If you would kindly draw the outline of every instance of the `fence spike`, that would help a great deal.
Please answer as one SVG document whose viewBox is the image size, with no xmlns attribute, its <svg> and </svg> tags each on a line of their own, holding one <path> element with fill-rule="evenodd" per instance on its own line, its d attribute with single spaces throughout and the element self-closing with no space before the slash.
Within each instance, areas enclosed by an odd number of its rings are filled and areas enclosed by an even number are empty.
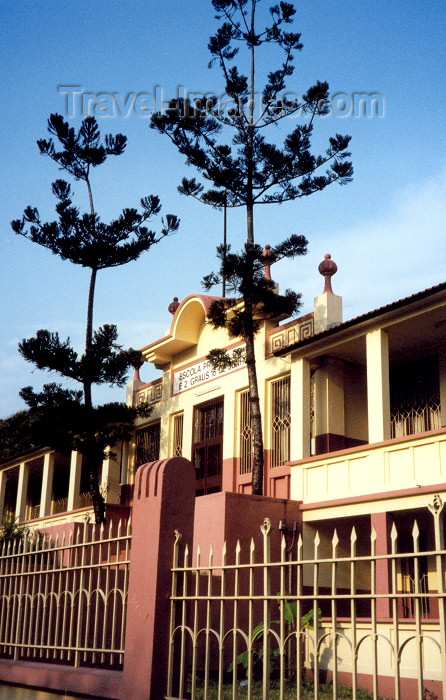
<svg viewBox="0 0 446 700">
<path fill-rule="evenodd" d="M 271 522 L 269 518 L 265 518 L 263 523 L 260 527 L 261 532 L 264 536 L 268 535 L 272 528 Z"/>
<path fill-rule="evenodd" d="M 332 539 L 332 545 L 333 553 L 334 555 L 336 550 L 338 543 L 339 545 L 339 538 L 337 533 L 337 529 L 335 527 L 334 533 Z"/>
<path fill-rule="evenodd" d="M 287 545 L 285 536 L 286 535 L 282 534 L 281 539 L 281 548 L 282 556 L 284 552 L 286 552 Z"/>
<path fill-rule="evenodd" d="M 351 532 L 350 539 L 351 543 L 355 543 L 357 540 L 357 534 L 356 529 L 353 525 Z"/>
<path fill-rule="evenodd" d="M 314 539 L 314 543 L 315 559 L 317 556 L 317 550 L 319 546 L 320 542 L 320 537 L 319 532 L 317 529 Z"/>
<path fill-rule="evenodd" d="M 184 568 L 186 568 L 188 567 L 189 551 L 189 547 L 186 543 L 184 551 Z"/>
<path fill-rule="evenodd" d="M 393 522 L 390 535 L 391 537 L 391 541 L 395 543 L 398 537 L 398 532 L 396 527 L 395 522 Z"/>
<path fill-rule="evenodd" d="M 416 542 L 417 544 L 420 534 L 420 532 L 417 521 L 415 518 L 412 530 L 412 536 L 415 544 Z"/>
</svg>

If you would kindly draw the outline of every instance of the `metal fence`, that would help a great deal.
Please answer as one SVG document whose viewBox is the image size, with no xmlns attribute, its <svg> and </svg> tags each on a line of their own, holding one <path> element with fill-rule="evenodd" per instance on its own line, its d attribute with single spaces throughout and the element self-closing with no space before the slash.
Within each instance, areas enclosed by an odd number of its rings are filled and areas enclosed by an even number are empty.
<svg viewBox="0 0 446 700">
<path fill-rule="evenodd" d="M 298 536 L 294 545 L 289 538 L 282 537 L 280 561 L 271 561 L 271 524 L 267 518 L 260 529 L 263 545 L 257 552 L 252 540 L 248 553 L 238 545 L 229 557 L 225 546 L 218 561 L 212 549 L 204 562 L 199 548 L 194 554 L 181 545 L 181 534 L 176 535 L 172 576 L 170 647 L 167 698 L 301 698 L 306 698 L 311 684 L 311 698 L 330 697 L 341 697 L 340 685 L 350 686 L 352 699 L 364 696 L 359 689 L 366 687 L 375 700 L 382 696 L 396 700 L 446 698 L 445 557 L 441 498 L 436 496 L 423 515 L 422 531 L 428 531 L 428 549 L 422 549 L 418 522 L 412 522 L 410 551 L 394 523 L 386 538 L 386 552 L 382 554 L 375 531 L 360 544 L 354 527 L 346 541 L 341 541 L 335 529 L 330 539 L 326 533 L 316 532 L 310 546 Z M 409 569 L 414 583 L 409 589 L 406 583 Z"/>
<path fill-rule="evenodd" d="M 52 540 L 48 534 L 27 532 L 23 537 L 4 543 L 0 549 L 0 658 L 19 660 L 61 663 L 77 666 L 121 668 L 123 663 L 125 625 L 131 533 L 131 524 L 120 524 L 99 527 L 80 523 L 73 524 L 70 535 L 57 536 Z"/>
</svg>

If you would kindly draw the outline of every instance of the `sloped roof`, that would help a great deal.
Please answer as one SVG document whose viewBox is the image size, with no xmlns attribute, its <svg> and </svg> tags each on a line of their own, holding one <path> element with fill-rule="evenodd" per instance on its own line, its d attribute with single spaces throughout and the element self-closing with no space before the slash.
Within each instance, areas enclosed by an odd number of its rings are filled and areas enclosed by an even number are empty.
<svg viewBox="0 0 446 700">
<path fill-rule="evenodd" d="M 432 297 L 442 292 L 446 291 L 446 282 L 444 282 L 409 296 L 388 304 L 344 322 L 331 327 L 325 330 L 303 339 L 273 352 L 274 356 L 279 356 L 287 354 L 299 348 L 305 347 L 318 340 L 328 337 L 345 330 L 373 320 L 392 312 L 403 308 Z"/>
</svg>

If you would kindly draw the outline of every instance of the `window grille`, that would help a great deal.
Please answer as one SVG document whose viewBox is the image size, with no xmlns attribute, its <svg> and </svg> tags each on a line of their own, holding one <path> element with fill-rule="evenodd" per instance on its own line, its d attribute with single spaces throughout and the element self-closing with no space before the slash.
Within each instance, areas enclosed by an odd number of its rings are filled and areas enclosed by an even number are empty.
<svg viewBox="0 0 446 700">
<path fill-rule="evenodd" d="M 291 423 L 290 406 L 290 376 L 271 382 L 271 466 L 276 467 L 281 466 L 290 459 L 290 427 Z"/>
<path fill-rule="evenodd" d="M 196 492 L 197 496 L 220 491 L 222 482 L 223 422 L 223 397 L 215 400 L 206 402 L 194 407 L 193 420 L 193 433 L 192 460 L 196 473 Z"/>
<path fill-rule="evenodd" d="M 428 357 L 390 369 L 391 424 L 391 437 L 400 437 L 436 429 L 441 427 L 440 408 L 439 373 L 437 357 Z"/>
<path fill-rule="evenodd" d="M 194 428 L 193 439 L 194 443 L 212 439 L 223 435 L 223 397 L 214 401 L 209 401 L 194 407 Z"/>
<path fill-rule="evenodd" d="M 183 440 L 183 413 L 173 416 L 173 436 L 172 453 L 174 457 L 178 457 L 182 456 Z"/>
<path fill-rule="evenodd" d="M 142 429 L 136 431 L 136 449 L 135 468 L 139 467 L 139 466 L 159 459 L 160 445 L 160 423 L 158 422 L 150 425 Z"/>
<path fill-rule="evenodd" d="M 239 474 L 247 474 L 252 472 L 252 451 L 253 447 L 250 404 L 250 398 L 249 389 L 240 393 L 239 398 L 239 428 L 240 432 L 239 437 L 239 453 L 240 457 Z"/>
</svg>

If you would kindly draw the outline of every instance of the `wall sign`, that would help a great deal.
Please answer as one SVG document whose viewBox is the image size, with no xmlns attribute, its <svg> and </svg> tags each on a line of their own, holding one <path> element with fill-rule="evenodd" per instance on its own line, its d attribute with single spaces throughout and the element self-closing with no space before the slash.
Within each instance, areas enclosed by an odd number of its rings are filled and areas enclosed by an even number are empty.
<svg viewBox="0 0 446 700">
<path fill-rule="evenodd" d="M 173 381 L 172 394 L 174 395 L 195 387 L 220 377 L 242 367 L 246 366 L 245 360 L 241 358 L 239 359 L 236 367 L 232 367 L 224 370 L 217 370 L 212 367 L 211 362 L 205 358 L 186 367 L 175 370 L 173 374 Z M 228 354 L 231 356 L 235 350 L 239 351 L 241 346 L 228 350 Z"/>
</svg>

